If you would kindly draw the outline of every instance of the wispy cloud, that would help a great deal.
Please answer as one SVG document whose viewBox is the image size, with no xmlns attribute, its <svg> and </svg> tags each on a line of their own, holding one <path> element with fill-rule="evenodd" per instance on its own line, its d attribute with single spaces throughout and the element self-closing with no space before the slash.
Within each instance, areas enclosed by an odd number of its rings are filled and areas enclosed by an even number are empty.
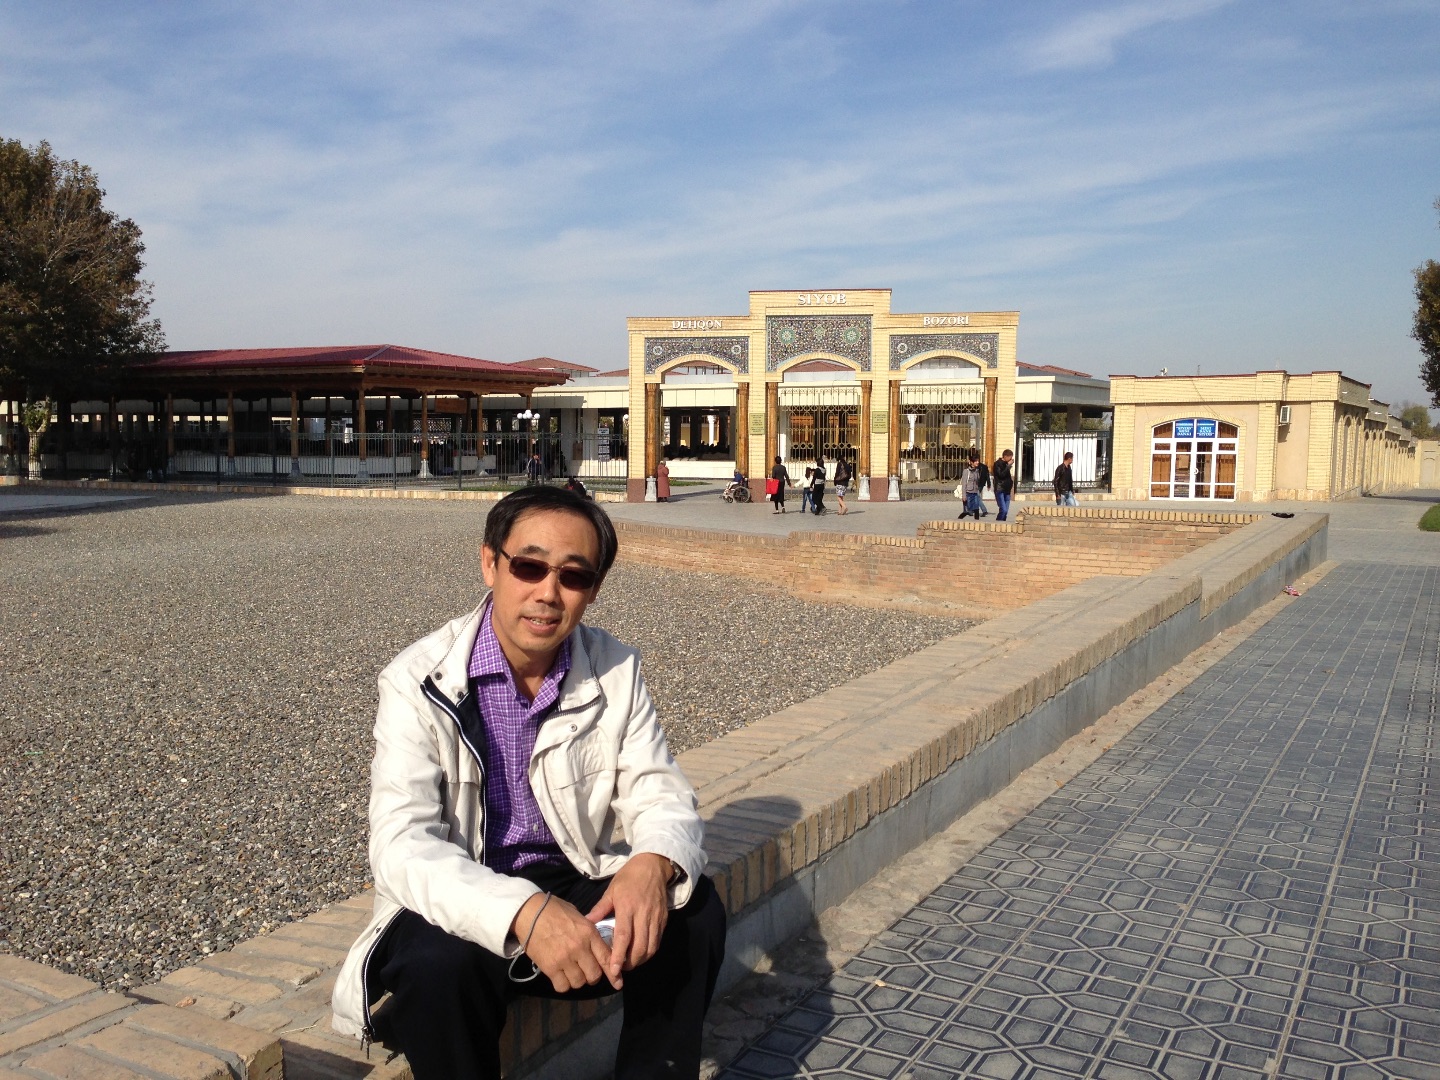
<svg viewBox="0 0 1440 1080">
<path fill-rule="evenodd" d="M 1027 45 L 1024 49 L 1029 68 L 1037 71 L 1091 69 L 1107 67 L 1116 61 L 1119 47 L 1125 39 L 1154 28 L 1203 16 L 1229 4 L 1234 0 L 1141 0 L 1137 2 L 1089 12 L 1072 18 Z"/>
<path fill-rule="evenodd" d="M 854 0 L 636 0 L 622 4 L 347 0 L 199 0 L 192 4 L 72 0 L 0 6 L 0 134 L 51 143 L 97 167 L 117 210 L 142 224 L 162 318 L 175 347 L 395 339 L 505 360 L 544 352 L 613 367 L 628 313 L 734 311 L 750 287 L 894 285 L 901 305 L 1029 307 L 1025 339 L 1083 352 L 1086 309 L 1116 338 L 1109 304 L 1136 304 L 1126 339 L 1158 341 L 1170 316 L 1188 344 L 1204 334 L 1183 323 L 1193 309 L 1261 305 L 1286 275 L 1321 294 L 1404 309 L 1407 288 L 1344 277 L 1358 260 L 1332 257 L 1329 242 L 1408 269 L 1434 249 L 1382 247 L 1406 230 L 1376 228 L 1414 202 L 1412 235 L 1431 238 L 1434 161 L 1440 159 L 1440 39 L 1427 6 L 1393 0 L 1359 12 L 1342 0 L 1167 0 L 1099 6 L 1040 0 L 1022 6 L 883 4 Z M 1295 340 L 1335 347 L 1302 322 Z"/>
</svg>

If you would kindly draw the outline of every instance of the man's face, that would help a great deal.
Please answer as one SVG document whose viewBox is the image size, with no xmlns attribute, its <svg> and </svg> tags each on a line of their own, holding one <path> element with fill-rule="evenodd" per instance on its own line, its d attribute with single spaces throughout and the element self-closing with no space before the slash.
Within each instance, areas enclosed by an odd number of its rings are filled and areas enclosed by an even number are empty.
<svg viewBox="0 0 1440 1080">
<path fill-rule="evenodd" d="M 582 592 L 564 588 L 553 571 L 534 584 L 522 581 L 511 573 L 508 558 L 482 545 L 482 567 L 485 583 L 492 588 L 492 625 L 503 652 L 517 673 L 548 671 L 561 644 L 576 627 L 600 586 Z M 591 523 L 580 515 L 564 511 L 545 510 L 526 513 L 516 521 L 503 547 L 507 555 L 535 559 L 550 565 L 595 571 L 599 565 L 599 540 Z"/>
</svg>

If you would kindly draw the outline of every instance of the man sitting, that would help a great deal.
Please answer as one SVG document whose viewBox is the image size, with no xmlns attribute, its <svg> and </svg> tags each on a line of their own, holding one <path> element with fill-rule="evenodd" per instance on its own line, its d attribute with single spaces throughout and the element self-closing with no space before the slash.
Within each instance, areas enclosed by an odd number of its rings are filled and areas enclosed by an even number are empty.
<svg viewBox="0 0 1440 1080">
<path fill-rule="evenodd" d="M 381 674 L 372 778 L 370 857 L 376 892 L 374 918 L 348 955 L 333 996 L 336 1030 L 392 1043 L 404 1052 L 417 1080 L 500 1076 L 498 1045 L 508 1005 L 518 995 L 585 998 L 621 991 L 625 1012 L 615 1067 L 616 1078 L 698 1075 L 701 1027 L 724 953 L 725 912 L 704 870 L 703 831 L 693 790 L 669 753 L 634 651 L 580 620 L 613 563 L 618 540 L 609 518 L 596 503 L 560 489 L 537 485 L 510 494 L 491 510 L 485 522 L 481 569 L 491 592 L 477 608 L 404 650 Z M 596 925 L 613 919 L 613 941 Z M 391 998 L 372 1014 L 372 1007 L 386 991 Z"/>
</svg>

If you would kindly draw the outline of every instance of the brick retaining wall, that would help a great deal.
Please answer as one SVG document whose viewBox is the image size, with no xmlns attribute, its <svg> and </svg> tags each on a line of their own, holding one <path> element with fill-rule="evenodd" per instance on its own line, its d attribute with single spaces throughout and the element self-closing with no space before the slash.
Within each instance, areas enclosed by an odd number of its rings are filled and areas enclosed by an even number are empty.
<svg viewBox="0 0 1440 1080">
<path fill-rule="evenodd" d="M 914 538 L 796 531 L 783 538 L 728 531 L 710 531 L 619 521 L 620 559 L 685 570 L 727 574 L 769 582 L 800 596 L 929 610 L 983 614 L 1016 609 L 1098 575 L 1135 576 L 1146 574 L 1258 519 L 1254 514 L 1087 508 L 1027 507 L 1015 523 L 942 520 L 921 526 Z"/>
</svg>

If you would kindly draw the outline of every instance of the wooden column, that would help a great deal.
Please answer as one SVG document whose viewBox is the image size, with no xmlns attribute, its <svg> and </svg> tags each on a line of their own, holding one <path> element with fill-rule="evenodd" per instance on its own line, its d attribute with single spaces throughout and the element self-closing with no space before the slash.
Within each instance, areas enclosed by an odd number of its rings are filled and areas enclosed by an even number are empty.
<svg viewBox="0 0 1440 1080">
<path fill-rule="evenodd" d="M 290 403 L 291 407 L 290 414 L 290 451 L 292 462 L 292 472 L 297 469 L 300 455 L 299 446 L 299 430 L 300 420 L 298 391 L 292 390 L 290 396 Z"/>
<path fill-rule="evenodd" d="M 165 466 L 167 472 L 171 461 L 175 454 L 175 444 L 173 418 L 174 412 L 174 403 L 173 394 L 166 394 L 164 428 L 166 436 L 166 444 L 167 458 Z"/>
<path fill-rule="evenodd" d="M 476 460 L 475 470 L 477 478 L 483 475 L 483 467 L 481 461 L 484 455 L 483 437 L 483 394 L 477 390 L 474 394 L 475 413 L 474 420 L 474 438 L 473 443 Z"/>
<path fill-rule="evenodd" d="M 111 461 L 110 474 L 112 481 L 117 474 L 117 464 L 119 437 L 119 420 L 117 412 L 117 397 L 112 394 L 109 400 L 108 419 L 108 439 Z"/>
<path fill-rule="evenodd" d="M 857 476 L 871 476 L 871 442 L 870 437 L 873 382 L 867 379 L 860 382 L 861 396 L 859 418 Z"/>
<path fill-rule="evenodd" d="M 647 479 L 656 475 L 660 458 L 660 443 L 663 432 L 663 410 L 661 404 L 661 387 L 659 383 L 646 383 L 645 388 L 645 475 Z"/>
<path fill-rule="evenodd" d="M 393 437 L 394 433 L 394 416 L 393 399 L 390 394 L 385 394 L 385 430 L 387 434 Z"/>
<path fill-rule="evenodd" d="M 893 380 L 888 384 L 889 432 L 886 471 L 887 476 L 894 475 L 899 476 L 900 470 L 901 414 L 900 392 L 901 384 L 900 380 Z"/>
<path fill-rule="evenodd" d="M 421 396 L 420 451 L 420 457 L 422 464 L 422 474 L 428 474 L 429 444 L 428 413 L 428 395 L 423 392 Z"/>
<path fill-rule="evenodd" d="M 233 471 L 233 465 L 236 455 L 235 408 L 234 390 L 227 390 L 227 412 L 228 440 L 227 455 Z"/>
<path fill-rule="evenodd" d="M 357 394 L 356 401 L 355 421 L 358 444 L 358 459 L 362 462 L 367 461 L 366 391 L 362 382 Z"/>
<path fill-rule="evenodd" d="M 748 402 L 750 385 L 748 382 L 736 382 L 736 413 L 734 421 L 734 443 L 736 468 L 744 475 L 748 475 L 749 467 L 749 406 Z"/>
<path fill-rule="evenodd" d="M 982 451 L 982 461 L 992 461 L 998 458 L 999 447 L 997 442 L 998 432 L 997 416 L 998 400 L 998 378 L 990 377 L 984 379 L 985 394 L 984 403 L 984 447 Z"/>
<path fill-rule="evenodd" d="M 778 382 L 766 382 L 765 387 L 765 453 L 763 474 L 767 476 L 778 451 Z"/>
</svg>

